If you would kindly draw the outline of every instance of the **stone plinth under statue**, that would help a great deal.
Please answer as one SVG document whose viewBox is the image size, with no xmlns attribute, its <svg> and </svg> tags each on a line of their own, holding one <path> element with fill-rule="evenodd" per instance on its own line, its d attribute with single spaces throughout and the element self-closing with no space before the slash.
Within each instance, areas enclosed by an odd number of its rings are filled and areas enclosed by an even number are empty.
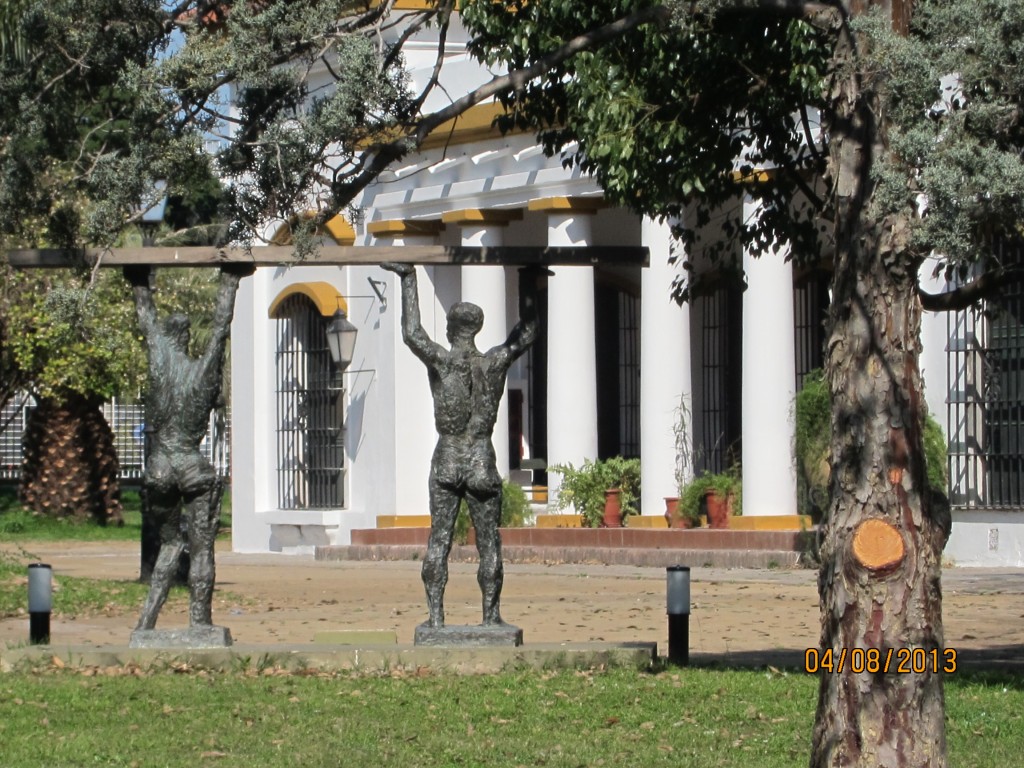
<svg viewBox="0 0 1024 768">
<path fill-rule="evenodd" d="M 473 625 L 446 625 L 436 628 L 426 622 L 416 627 L 414 641 L 415 646 L 510 646 L 517 647 L 523 645 L 523 632 L 521 628 L 506 623 Z"/>
<path fill-rule="evenodd" d="M 135 629 L 131 635 L 129 648 L 173 649 L 223 648 L 231 646 L 233 643 L 229 628 L 213 625 L 204 625 L 173 629 Z"/>
</svg>

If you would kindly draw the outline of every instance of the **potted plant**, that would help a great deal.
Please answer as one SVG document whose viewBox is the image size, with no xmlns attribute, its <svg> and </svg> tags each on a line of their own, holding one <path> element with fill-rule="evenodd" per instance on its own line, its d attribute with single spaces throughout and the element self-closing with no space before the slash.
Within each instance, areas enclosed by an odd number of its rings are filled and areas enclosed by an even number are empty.
<svg viewBox="0 0 1024 768">
<path fill-rule="evenodd" d="M 561 510 L 571 505 L 580 514 L 584 527 L 621 527 L 624 518 L 637 513 L 640 489 L 640 460 L 617 457 L 601 460 L 586 460 L 578 469 L 571 464 L 551 466 L 550 470 L 563 476 L 556 507 Z"/>
<path fill-rule="evenodd" d="M 742 482 L 738 468 L 734 467 L 724 473 L 704 473 L 696 477 L 683 488 L 680 497 L 678 513 L 694 523 L 698 520 L 702 511 L 706 512 L 710 528 L 727 528 L 729 515 L 738 515 L 742 513 Z"/>
<path fill-rule="evenodd" d="M 665 496 L 665 517 L 669 528 L 689 528 L 696 524 L 696 519 L 692 519 L 679 511 L 680 498 L 686 485 L 691 477 L 691 459 L 692 455 L 688 427 L 690 413 L 687 402 L 687 394 L 680 394 L 679 403 L 674 412 L 673 430 L 675 454 L 674 477 L 677 496 Z"/>
</svg>

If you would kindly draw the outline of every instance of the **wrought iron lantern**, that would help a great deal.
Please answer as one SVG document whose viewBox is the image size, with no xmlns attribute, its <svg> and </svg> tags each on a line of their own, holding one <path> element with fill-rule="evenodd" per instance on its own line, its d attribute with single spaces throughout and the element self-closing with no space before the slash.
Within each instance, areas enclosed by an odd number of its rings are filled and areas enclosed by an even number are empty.
<svg viewBox="0 0 1024 768">
<path fill-rule="evenodd" d="M 327 339 L 331 357 L 341 370 L 345 370 L 352 362 L 358 329 L 348 320 L 345 311 L 339 308 L 334 314 L 326 330 Z"/>
</svg>

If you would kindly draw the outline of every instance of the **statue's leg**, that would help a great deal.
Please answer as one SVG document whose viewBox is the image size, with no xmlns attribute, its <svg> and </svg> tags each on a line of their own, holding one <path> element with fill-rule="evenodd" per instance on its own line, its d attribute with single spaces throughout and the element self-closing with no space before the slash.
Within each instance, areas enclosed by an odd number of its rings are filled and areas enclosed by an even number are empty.
<svg viewBox="0 0 1024 768">
<path fill-rule="evenodd" d="M 448 558 L 453 540 L 454 529 L 460 501 L 460 495 L 452 489 L 442 485 L 432 478 L 430 485 L 431 530 L 429 537 L 426 556 L 424 560 L 421 573 L 427 597 L 429 616 L 428 622 L 431 627 L 444 627 L 444 615 L 443 598 L 448 578 Z"/>
<path fill-rule="evenodd" d="M 483 625 L 501 624 L 500 607 L 500 597 L 503 581 L 503 567 L 499 529 L 501 513 L 501 491 L 481 498 L 472 492 L 466 495 L 471 517 L 476 533 L 476 544 L 479 555 L 479 562 L 477 578 L 482 594 Z"/>
<path fill-rule="evenodd" d="M 151 629 L 155 627 L 158 615 L 164 604 L 178 568 L 178 563 L 185 545 L 180 525 L 180 499 L 177 493 L 150 488 L 148 493 L 149 499 L 149 512 L 154 518 L 159 526 L 161 544 L 151 577 L 149 589 L 136 629 Z"/>
<path fill-rule="evenodd" d="M 189 608 L 190 626 L 212 626 L 212 597 L 215 584 L 215 562 L 214 549 L 219 520 L 223 485 L 214 477 L 206 486 L 205 490 L 189 498 L 185 506 L 187 518 L 191 560 L 189 571 L 190 604 Z"/>
</svg>

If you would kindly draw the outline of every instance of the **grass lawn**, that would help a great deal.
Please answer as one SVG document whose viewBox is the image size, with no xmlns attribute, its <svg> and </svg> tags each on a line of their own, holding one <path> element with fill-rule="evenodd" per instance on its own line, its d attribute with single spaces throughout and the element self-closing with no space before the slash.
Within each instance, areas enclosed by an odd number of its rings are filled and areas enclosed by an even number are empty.
<svg viewBox="0 0 1024 768">
<path fill-rule="evenodd" d="M 694 669 L 648 673 L 625 669 L 594 672 L 516 672 L 470 677 L 408 673 L 375 676 L 279 675 L 273 670 L 221 673 L 166 668 L 142 675 L 136 669 L 112 668 L 81 672 L 28 670 L 0 676 L 0 734 L 4 766 L 340 766 L 614 766 L 646 768 L 806 766 L 817 679 L 797 673 Z M 950 676 L 947 686 L 950 765 L 975 768 L 1017 765 L 1024 748 L 1022 678 L 967 674 Z"/>
<path fill-rule="evenodd" d="M 77 616 L 98 614 L 115 615 L 139 610 L 149 586 L 133 581 L 112 580 L 61 576 L 54 576 L 53 613 L 60 618 L 73 618 Z M 18 554 L 0 552 L 0 619 L 22 615 L 26 609 L 27 599 L 27 567 L 29 563 L 39 561 L 28 550 L 21 550 Z M 186 588 L 173 587 L 168 602 L 186 599 Z"/>
<path fill-rule="evenodd" d="M 68 519 L 55 519 L 30 513 L 21 507 L 12 488 L 0 488 L 0 542 L 13 544 L 0 553 L 0 619 L 24 613 L 26 603 L 27 565 L 38 560 L 31 552 L 33 541 L 141 541 L 141 502 L 137 491 L 125 490 L 122 494 L 125 522 L 123 526 L 100 526 L 90 521 L 78 522 Z M 95 614 L 115 614 L 138 610 L 149 587 L 136 582 L 60 576 L 54 579 L 53 608 L 55 614 L 62 617 Z M 222 534 L 230 525 L 230 493 L 225 493 L 222 505 Z M 171 593 L 170 602 L 185 599 L 186 589 L 174 587 Z"/>
<path fill-rule="evenodd" d="M 56 519 L 34 514 L 23 509 L 18 503 L 15 490 L 11 486 L 0 487 L 0 540 L 27 541 L 58 541 L 62 540 L 85 541 L 98 541 L 119 540 L 140 541 L 142 520 L 141 501 L 137 490 L 125 489 L 121 494 L 124 522 L 123 526 L 102 526 L 90 521 L 79 522 L 69 518 Z M 222 534 L 231 527 L 231 490 L 226 490 L 222 499 L 221 520 Z"/>
</svg>

